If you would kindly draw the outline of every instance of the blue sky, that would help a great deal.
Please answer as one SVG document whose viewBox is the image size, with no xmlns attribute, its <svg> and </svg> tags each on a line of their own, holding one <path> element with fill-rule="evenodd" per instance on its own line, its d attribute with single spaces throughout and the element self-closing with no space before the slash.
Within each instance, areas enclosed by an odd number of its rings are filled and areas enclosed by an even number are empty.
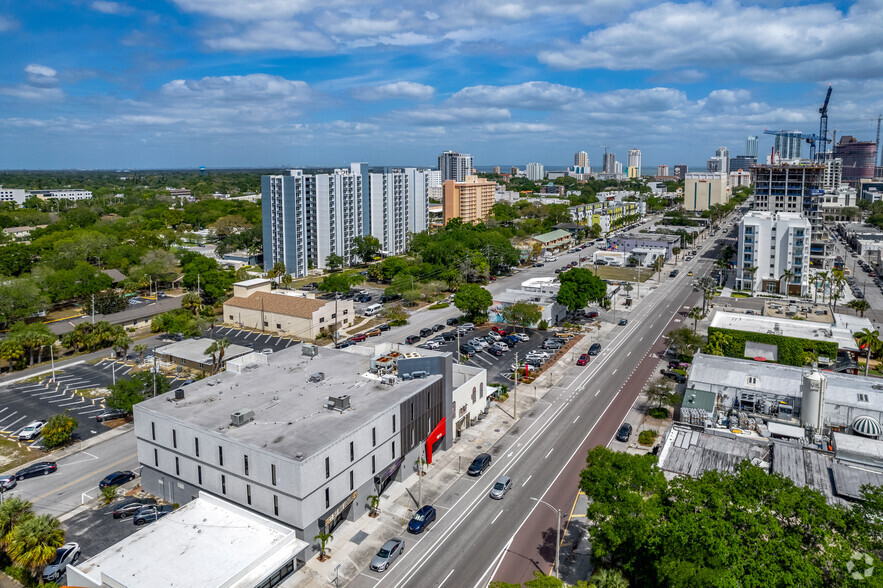
<svg viewBox="0 0 883 588">
<path fill-rule="evenodd" d="M 0 168 L 90 168 L 334 166 L 362 160 L 374 165 L 435 166 L 437 154 L 447 148 L 473 154 L 476 165 L 543 163 L 548 167 L 568 165 L 575 151 L 587 150 L 593 166 L 599 166 L 605 144 L 623 161 L 629 148 L 642 148 L 645 167 L 659 163 L 700 165 L 722 144 L 738 156 L 748 135 L 761 135 L 761 151 L 772 145 L 763 129 L 790 128 L 817 133 L 818 113 L 828 82 L 834 85 L 828 129 L 873 141 L 883 104 L 883 0 L 850 3 L 740 2 L 733 0 L 658 3 L 639 0 L 341 0 L 158 0 L 147 2 L 96 0 L 0 0 L 0 34 L 4 40 L 0 65 Z"/>
</svg>

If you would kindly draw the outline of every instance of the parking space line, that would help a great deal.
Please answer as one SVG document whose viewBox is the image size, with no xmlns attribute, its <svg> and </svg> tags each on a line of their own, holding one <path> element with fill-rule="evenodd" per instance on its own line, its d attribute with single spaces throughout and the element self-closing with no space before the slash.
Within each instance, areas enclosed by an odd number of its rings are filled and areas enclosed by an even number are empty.
<svg viewBox="0 0 883 588">
<path fill-rule="evenodd" d="M 74 401 L 67 403 L 57 405 L 60 407 L 69 406 L 71 406 L 77 404 L 81 404 L 85 403 L 85 398 L 80 398 L 82 399 Z"/>
<path fill-rule="evenodd" d="M 12 417 L 16 414 L 18 414 L 18 411 L 14 411 L 14 412 L 8 415 L 6 415 L 1 419 L 0 420 L 0 427 L 5 426 L 5 420 Z"/>
<path fill-rule="evenodd" d="M 10 423 L 5 423 L 3 426 L 11 429 L 19 422 L 27 418 L 27 417 L 28 416 L 24 415 L 18 419 Z"/>
<path fill-rule="evenodd" d="M 99 412 L 102 412 L 106 409 L 102 408 L 97 408 L 99 409 L 93 409 L 85 411 L 83 410 L 78 410 L 76 411 L 80 414 L 91 414 Z"/>
</svg>

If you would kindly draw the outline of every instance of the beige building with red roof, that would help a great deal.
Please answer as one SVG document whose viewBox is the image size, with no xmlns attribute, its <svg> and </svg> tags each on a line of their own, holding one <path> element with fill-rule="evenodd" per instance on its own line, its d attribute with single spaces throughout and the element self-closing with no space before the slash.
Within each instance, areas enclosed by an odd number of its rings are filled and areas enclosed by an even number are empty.
<svg viewBox="0 0 883 588">
<path fill-rule="evenodd" d="M 321 329 L 331 332 L 337 328 L 348 328 L 356 317 L 352 300 L 325 300 L 317 299 L 311 294 L 281 290 L 271 291 L 272 280 L 258 278 L 233 284 L 234 296 L 224 303 L 224 322 L 236 327 L 260 330 L 294 337 L 300 339 L 317 339 Z"/>
</svg>

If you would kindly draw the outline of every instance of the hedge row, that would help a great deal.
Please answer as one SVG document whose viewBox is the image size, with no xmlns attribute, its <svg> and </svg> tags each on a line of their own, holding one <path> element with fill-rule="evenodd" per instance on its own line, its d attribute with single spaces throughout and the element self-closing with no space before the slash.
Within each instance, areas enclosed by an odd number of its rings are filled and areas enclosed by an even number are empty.
<svg viewBox="0 0 883 588">
<path fill-rule="evenodd" d="M 709 327 L 708 332 L 709 341 L 715 333 L 720 333 L 728 343 L 721 349 L 726 357 L 745 358 L 744 354 L 746 342 L 753 342 L 767 344 L 776 346 L 778 350 L 778 363 L 795 366 L 804 366 L 804 352 L 812 352 L 819 356 L 837 358 L 838 345 L 833 342 L 811 340 L 763 333 L 754 333 L 713 327 Z"/>
</svg>

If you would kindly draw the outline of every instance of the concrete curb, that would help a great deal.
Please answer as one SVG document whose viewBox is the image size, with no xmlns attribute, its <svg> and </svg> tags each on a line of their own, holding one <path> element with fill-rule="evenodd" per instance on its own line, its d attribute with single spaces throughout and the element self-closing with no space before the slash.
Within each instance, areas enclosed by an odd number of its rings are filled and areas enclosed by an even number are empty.
<svg viewBox="0 0 883 588">
<path fill-rule="evenodd" d="M 0 383 L 0 386 L 7 386 L 25 380 L 29 379 L 49 373 L 52 373 L 52 367 L 33 373 L 28 374 L 17 378 Z M 56 371 L 60 371 L 66 368 L 82 364 L 86 362 L 86 359 L 64 364 L 63 366 L 57 365 L 55 369 Z"/>
</svg>

